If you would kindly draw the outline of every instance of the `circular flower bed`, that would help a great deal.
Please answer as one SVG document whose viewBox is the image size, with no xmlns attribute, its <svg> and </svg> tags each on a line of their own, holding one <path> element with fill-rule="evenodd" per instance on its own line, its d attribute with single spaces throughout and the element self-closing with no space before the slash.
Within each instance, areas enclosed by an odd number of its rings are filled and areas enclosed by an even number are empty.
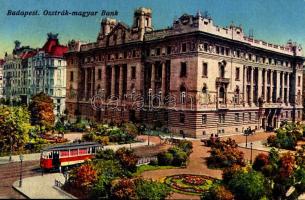
<svg viewBox="0 0 305 200">
<path fill-rule="evenodd" d="M 176 191 L 178 192 L 190 194 L 200 194 L 208 190 L 209 188 L 212 184 L 214 180 L 215 179 L 206 176 L 200 175 L 185 174 L 181 174 L 179 175 L 175 175 L 166 177 L 165 179 L 165 183 Z"/>
</svg>

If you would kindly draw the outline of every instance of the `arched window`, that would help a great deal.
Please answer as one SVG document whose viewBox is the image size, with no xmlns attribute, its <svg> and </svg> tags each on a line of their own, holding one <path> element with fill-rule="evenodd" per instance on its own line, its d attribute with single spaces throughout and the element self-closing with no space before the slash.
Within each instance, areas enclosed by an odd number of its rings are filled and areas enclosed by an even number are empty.
<svg viewBox="0 0 305 200">
<path fill-rule="evenodd" d="M 225 91 L 224 87 L 220 87 L 219 90 L 219 103 L 225 103 Z"/>
<path fill-rule="evenodd" d="M 222 64 L 220 67 L 220 77 L 223 78 L 225 77 L 225 68 Z"/>
<path fill-rule="evenodd" d="M 239 98 L 240 94 L 240 90 L 238 86 L 237 85 L 234 93 L 234 102 L 235 104 L 239 104 L 239 100 L 240 102 Z"/>
<path fill-rule="evenodd" d="M 203 94 L 207 94 L 208 92 L 208 90 L 206 84 L 204 83 L 202 88 L 202 92 Z"/>
<path fill-rule="evenodd" d="M 208 101 L 208 89 L 206 83 L 203 83 L 202 92 L 202 94 L 200 98 L 201 98 L 200 101 L 200 102 L 204 104 L 208 103 L 209 99 Z"/>
<path fill-rule="evenodd" d="M 181 104 L 185 104 L 186 102 L 186 86 L 185 88 L 184 84 L 180 86 L 180 100 Z"/>
</svg>

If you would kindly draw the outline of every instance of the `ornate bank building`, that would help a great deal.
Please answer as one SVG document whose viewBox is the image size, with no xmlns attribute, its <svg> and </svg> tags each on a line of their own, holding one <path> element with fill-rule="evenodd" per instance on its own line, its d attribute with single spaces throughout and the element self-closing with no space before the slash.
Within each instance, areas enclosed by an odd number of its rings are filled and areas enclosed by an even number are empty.
<svg viewBox="0 0 305 200">
<path fill-rule="evenodd" d="M 281 121 L 300 121 L 302 116 L 302 72 L 304 60 L 301 47 L 295 43 L 290 41 L 284 45 L 273 44 L 245 35 L 242 28 L 234 25 L 225 28 L 215 25 L 209 16 L 202 16 L 199 12 L 195 16 L 185 14 L 173 22 L 172 26 L 165 29 L 154 30 L 152 23 L 152 10 L 145 8 L 140 8 L 134 11 L 134 21 L 131 27 L 114 19 L 105 18 L 101 22 L 101 27 L 96 42 L 90 43 L 82 43 L 74 40 L 69 43 L 69 50 L 66 54 L 67 62 L 67 94 L 66 105 L 70 118 L 82 117 L 99 121 L 116 122 L 132 121 L 154 127 L 166 127 L 174 133 L 199 138 L 211 133 L 226 134 L 240 134 L 247 128 L 261 130 L 271 130 L 279 126 Z"/>
</svg>

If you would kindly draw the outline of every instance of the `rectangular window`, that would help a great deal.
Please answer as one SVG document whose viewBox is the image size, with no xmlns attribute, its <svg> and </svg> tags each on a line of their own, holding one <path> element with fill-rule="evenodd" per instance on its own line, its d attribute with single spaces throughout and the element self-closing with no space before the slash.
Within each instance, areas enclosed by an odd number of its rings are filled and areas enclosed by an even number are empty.
<svg viewBox="0 0 305 200">
<path fill-rule="evenodd" d="M 225 123 L 225 114 L 219 114 L 219 123 Z"/>
<path fill-rule="evenodd" d="M 251 62 L 252 60 L 252 54 L 248 54 L 248 58 Z"/>
<path fill-rule="evenodd" d="M 228 48 L 226 48 L 226 56 L 229 56 L 230 52 L 230 49 Z"/>
<path fill-rule="evenodd" d="M 221 55 L 224 55 L 225 54 L 225 50 L 224 47 L 221 47 Z"/>
<path fill-rule="evenodd" d="M 179 119 L 180 123 L 185 123 L 185 114 L 181 113 L 180 114 L 180 121 Z"/>
<path fill-rule="evenodd" d="M 207 122 L 207 116 L 208 115 L 204 114 L 202 116 L 202 124 L 206 124 Z"/>
<path fill-rule="evenodd" d="M 216 54 L 220 54 L 219 53 L 220 49 L 219 51 L 219 46 L 216 46 Z"/>
<path fill-rule="evenodd" d="M 180 73 L 180 77 L 186 77 L 187 75 L 187 66 L 186 62 L 181 62 L 181 68 Z"/>
<path fill-rule="evenodd" d="M 251 112 L 249 112 L 249 121 L 251 121 Z"/>
<path fill-rule="evenodd" d="M 239 122 L 239 113 L 235 113 L 235 121 L 238 122 Z"/>
<path fill-rule="evenodd" d="M 160 48 L 157 48 L 156 51 L 156 55 L 160 55 L 161 51 Z"/>
<path fill-rule="evenodd" d="M 182 46 L 182 52 L 186 52 L 186 43 L 183 43 Z"/>
<path fill-rule="evenodd" d="M 131 69 L 131 79 L 136 79 L 136 68 L 134 65 Z"/>
<path fill-rule="evenodd" d="M 134 57 L 136 57 L 136 50 L 133 50 L 132 55 Z"/>
<path fill-rule="evenodd" d="M 241 68 L 237 67 L 236 68 L 235 80 L 238 80 L 236 81 L 240 80 L 240 69 Z"/>
<path fill-rule="evenodd" d="M 236 53 L 236 54 L 239 59 L 240 55 L 240 50 L 237 50 Z"/>
<path fill-rule="evenodd" d="M 127 52 L 125 50 L 124 54 L 124 58 L 127 58 Z"/>
<path fill-rule="evenodd" d="M 171 54 L 171 46 L 168 46 L 167 49 L 167 53 L 168 55 Z"/>
<path fill-rule="evenodd" d="M 203 64 L 203 68 L 202 75 L 204 77 L 208 77 L 208 63 L 204 62 Z"/>
<path fill-rule="evenodd" d="M 204 43 L 204 51 L 207 52 L 208 50 L 208 44 L 206 43 Z"/>
<path fill-rule="evenodd" d="M 98 69 L 98 80 L 101 80 L 102 78 L 102 70 L 100 69 Z"/>
<path fill-rule="evenodd" d="M 70 73 L 70 81 L 74 81 L 74 75 L 72 70 Z"/>
</svg>

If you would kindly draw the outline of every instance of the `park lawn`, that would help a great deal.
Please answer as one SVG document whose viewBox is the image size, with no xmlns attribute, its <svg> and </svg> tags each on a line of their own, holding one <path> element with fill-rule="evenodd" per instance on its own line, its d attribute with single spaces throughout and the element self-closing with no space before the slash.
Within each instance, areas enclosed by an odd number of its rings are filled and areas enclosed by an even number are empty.
<svg viewBox="0 0 305 200">
<path fill-rule="evenodd" d="M 170 166 L 161 166 L 155 165 L 157 166 L 145 164 L 143 165 L 141 165 L 137 167 L 137 170 L 134 174 L 133 172 L 133 176 L 138 176 L 142 174 L 143 172 L 148 171 L 156 170 L 169 169 L 178 168 L 180 167 Z"/>
</svg>

